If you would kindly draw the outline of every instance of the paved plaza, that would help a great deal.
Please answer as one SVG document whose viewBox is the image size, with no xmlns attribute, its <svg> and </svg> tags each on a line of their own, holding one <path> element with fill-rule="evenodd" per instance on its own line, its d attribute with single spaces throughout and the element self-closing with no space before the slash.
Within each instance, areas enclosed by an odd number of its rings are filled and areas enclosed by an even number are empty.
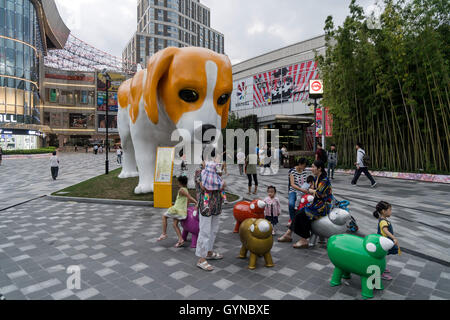
<svg viewBox="0 0 450 320">
<path fill-rule="evenodd" d="M 161 231 L 161 210 L 147 207 L 52 201 L 42 196 L 103 173 L 105 157 L 79 153 L 62 155 L 61 179 L 55 182 L 51 180 L 47 159 L 6 160 L 0 168 L 0 291 L 8 300 L 67 299 L 98 299 L 223 300 L 294 300 L 298 299 L 341 300 L 361 299 L 360 277 L 354 276 L 339 287 L 331 288 L 329 283 L 333 269 L 325 249 L 319 246 L 308 250 L 296 250 L 289 244 L 275 242 L 272 251 L 275 268 L 264 268 L 262 259 L 258 260 L 258 268 L 253 271 L 247 269 L 248 260 L 237 259 L 240 247 L 239 235 L 232 233 L 234 222 L 231 205 L 223 211 L 216 249 L 225 256 L 224 260 L 213 263 L 215 271 L 208 273 L 197 268 L 194 250 L 188 247 L 178 249 L 172 248 L 176 241 L 174 231 L 169 227 L 169 239 L 160 243 L 155 242 Z M 371 216 L 377 201 L 384 200 L 393 203 L 392 223 L 404 252 L 401 256 L 389 257 L 387 261 L 394 280 L 384 282 L 385 290 L 375 292 L 375 299 L 392 300 L 415 299 L 425 300 L 450 299 L 450 186 L 446 185 L 378 178 L 378 188 L 372 189 L 364 176 L 356 187 L 350 185 L 351 176 L 338 174 L 333 182 L 334 195 L 338 198 L 351 200 L 350 212 L 358 221 L 361 236 L 376 232 L 377 220 Z M 283 169 L 275 176 L 260 176 L 260 197 L 264 196 L 267 185 L 276 184 L 284 211 L 278 229 L 278 236 L 285 231 L 288 218 L 287 207 L 287 170 Z M 247 179 L 239 176 L 236 167 L 230 167 L 230 173 L 226 178 L 230 191 L 246 197 Z M 66 269 L 71 266 L 79 266 L 81 270 L 81 289 L 68 290 L 66 282 L 69 276 Z M 116 168 L 115 162 L 111 161 L 111 167 Z M 13 206 L 31 199 L 35 200 Z"/>
</svg>

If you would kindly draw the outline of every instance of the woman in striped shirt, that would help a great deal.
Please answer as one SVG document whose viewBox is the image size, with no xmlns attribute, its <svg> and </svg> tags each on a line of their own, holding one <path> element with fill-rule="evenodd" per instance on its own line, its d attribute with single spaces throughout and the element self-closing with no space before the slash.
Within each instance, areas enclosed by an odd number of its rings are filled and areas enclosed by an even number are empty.
<svg viewBox="0 0 450 320">
<path fill-rule="evenodd" d="M 289 209 L 290 221 L 288 227 L 295 215 L 296 203 L 297 199 L 299 199 L 309 191 L 302 188 L 303 184 L 306 182 L 307 178 L 305 170 L 307 165 L 307 160 L 302 157 L 299 161 L 297 166 L 289 171 Z"/>
</svg>

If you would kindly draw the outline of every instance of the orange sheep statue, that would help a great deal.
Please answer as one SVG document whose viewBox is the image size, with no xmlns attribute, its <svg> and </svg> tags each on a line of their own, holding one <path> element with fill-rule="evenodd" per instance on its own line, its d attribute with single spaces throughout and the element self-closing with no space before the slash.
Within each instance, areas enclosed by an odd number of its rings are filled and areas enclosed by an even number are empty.
<svg viewBox="0 0 450 320">
<path fill-rule="evenodd" d="M 265 202 L 259 199 L 256 199 L 251 202 L 247 201 L 243 201 L 238 203 L 234 206 L 233 213 L 236 220 L 236 225 L 233 233 L 239 233 L 240 224 L 247 219 L 263 219 L 265 218 L 264 214 L 264 210 L 266 205 Z"/>
</svg>

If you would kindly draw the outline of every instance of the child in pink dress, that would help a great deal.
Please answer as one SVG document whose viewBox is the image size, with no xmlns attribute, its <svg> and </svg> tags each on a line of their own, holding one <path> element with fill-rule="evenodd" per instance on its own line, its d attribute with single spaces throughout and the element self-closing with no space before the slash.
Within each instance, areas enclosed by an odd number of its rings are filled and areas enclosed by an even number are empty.
<svg viewBox="0 0 450 320">
<path fill-rule="evenodd" d="M 273 229 L 272 235 L 276 235 L 275 227 L 278 223 L 278 217 L 280 216 L 281 212 L 281 205 L 279 200 L 276 196 L 277 191 L 275 186 L 269 186 L 267 190 L 268 194 L 268 196 L 264 199 L 265 205 L 266 203 L 265 212 L 265 219 L 272 223 Z"/>
</svg>

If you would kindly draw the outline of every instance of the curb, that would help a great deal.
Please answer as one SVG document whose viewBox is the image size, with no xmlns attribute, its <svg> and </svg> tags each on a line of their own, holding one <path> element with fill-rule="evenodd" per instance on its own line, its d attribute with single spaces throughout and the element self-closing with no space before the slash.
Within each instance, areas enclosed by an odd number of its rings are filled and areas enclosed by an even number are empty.
<svg viewBox="0 0 450 320">
<path fill-rule="evenodd" d="M 27 155 L 3 155 L 3 160 L 11 160 L 28 159 L 40 159 L 50 157 L 53 155 L 49 153 L 50 154 L 45 154 Z"/>
<path fill-rule="evenodd" d="M 69 202 L 92 203 L 98 204 L 117 205 L 133 206 L 146 207 L 153 207 L 154 203 L 153 201 L 146 201 L 124 200 L 107 199 L 93 198 L 84 198 L 74 197 L 58 196 L 46 195 L 45 197 L 49 200 L 54 201 Z M 233 202 L 225 204 L 221 207 L 228 209 L 233 208 L 235 204 L 243 200 L 243 196 L 240 196 L 239 199 Z"/>
<path fill-rule="evenodd" d="M 397 179 L 409 181 L 427 182 L 434 183 L 450 184 L 450 175 L 441 175 L 427 174 L 405 173 L 394 172 L 380 171 L 375 171 L 369 170 L 372 176 L 393 179 Z M 354 175 L 355 170 L 336 169 L 335 172 L 337 173 L 341 173 L 350 175 Z"/>
<path fill-rule="evenodd" d="M 154 202 L 152 201 L 143 201 L 123 200 L 107 199 L 87 198 L 71 197 L 46 195 L 47 200 L 66 202 L 70 202 L 91 203 L 101 204 L 116 205 L 138 206 L 142 207 L 153 206 Z"/>
</svg>

